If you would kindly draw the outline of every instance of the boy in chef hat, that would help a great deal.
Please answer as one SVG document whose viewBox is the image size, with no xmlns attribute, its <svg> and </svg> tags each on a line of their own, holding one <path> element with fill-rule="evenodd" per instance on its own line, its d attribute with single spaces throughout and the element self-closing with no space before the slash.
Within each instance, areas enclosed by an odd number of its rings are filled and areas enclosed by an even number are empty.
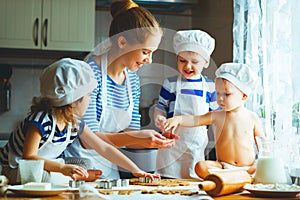
<svg viewBox="0 0 300 200">
<path fill-rule="evenodd" d="M 148 177 L 152 180 L 159 175 L 154 175 L 144 172 L 116 148 L 102 139 L 104 133 L 100 133 L 94 134 L 81 119 L 85 112 L 91 99 L 90 95 L 98 83 L 94 78 L 94 74 L 87 63 L 82 61 L 68 58 L 64 58 L 46 67 L 43 71 L 40 77 L 40 97 L 33 97 L 31 109 L 29 114 L 12 134 L 7 145 L 0 149 L 0 163 L 2 167 L 2 174 L 6 176 L 9 180 L 10 184 L 20 184 L 18 167 L 20 159 L 40 160 L 44 160 L 44 168 L 42 182 L 50 182 L 50 172 L 58 172 L 75 180 L 88 180 L 90 174 L 82 167 L 72 164 L 64 163 L 62 159 L 57 159 L 72 142 L 79 137 L 86 148 L 94 149 L 98 153 L 110 161 L 140 177 Z M 101 174 L 101 170 L 97 170 L 93 172 L 94 178 L 100 178 Z"/>
<path fill-rule="evenodd" d="M 167 118 L 179 115 L 199 115 L 204 114 L 211 110 L 214 110 L 218 108 L 215 97 L 215 87 L 213 81 L 209 79 L 201 74 L 203 69 L 209 67 L 210 56 L 215 48 L 215 40 L 208 34 L 201 30 L 183 30 L 176 33 L 173 39 L 173 44 L 174 50 L 177 56 L 177 68 L 180 73 L 179 76 L 171 77 L 165 80 L 160 92 L 159 100 L 154 112 L 155 123 L 158 128 L 162 129 Z M 176 141 L 176 145 L 169 149 L 159 149 L 157 156 L 157 170 L 163 177 L 174 178 L 196 178 L 197 176 L 194 171 L 194 166 L 198 160 L 205 160 L 204 153 L 205 147 L 207 146 L 208 140 L 207 130 L 206 126 L 189 128 L 181 127 L 175 131 L 181 138 Z M 168 133 L 164 133 L 165 136 L 170 137 Z"/>
<path fill-rule="evenodd" d="M 215 80 L 217 96 L 217 102 L 221 110 L 213 111 L 203 115 L 193 116 L 178 116 L 168 119 L 164 129 L 171 130 L 172 132 L 178 127 L 184 126 L 189 127 L 201 126 L 205 125 L 214 124 L 215 138 L 215 145 L 217 161 L 199 161 L 195 166 L 195 172 L 200 178 L 204 178 L 216 169 L 236 169 L 245 170 L 250 174 L 255 173 L 255 152 L 253 146 L 255 144 L 257 148 L 256 136 L 264 138 L 264 134 L 258 115 L 244 107 L 244 103 L 255 87 L 257 76 L 246 64 L 232 63 L 225 63 L 220 66 L 216 72 L 216 78 Z"/>
</svg>

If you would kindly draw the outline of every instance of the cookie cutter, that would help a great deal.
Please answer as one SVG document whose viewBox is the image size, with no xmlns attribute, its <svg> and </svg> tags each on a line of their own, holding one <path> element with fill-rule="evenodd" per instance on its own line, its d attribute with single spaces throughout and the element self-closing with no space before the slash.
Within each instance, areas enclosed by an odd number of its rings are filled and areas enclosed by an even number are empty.
<svg viewBox="0 0 300 200">
<path fill-rule="evenodd" d="M 103 189 L 111 189 L 113 185 L 113 182 L 110 180 L 98 180 L 97 183 L 98 188 Z"/>
<path fill-rule="evenodd" d="M 149 177 L 139 177 L 139 182 L 142 183 L 148 183 L 155 182 L 159 182 L 162 180 L 159 178 L 154 178 L 153 182 Z"/>
<path fill-rule="evenodd" d="M 127 187 L 129 184 L 129 179 L 114 179 L 116 180 L 111 180 L 113 184 L 113 187 Z"/>
<path fill-rule="evenodd" d="M 101 180 L 98 180 L 97 183 L 98 188 L 105 189 L 111 189 L 113 187 L 125 187 L 129 185 L 129 179 L 105 179 Z"/>
<path fill-rule="evenodd" d="M 74 188 L 78 188 L 86 182 L 82 180 L 70 180 L 69 183 L 69 187 Z"/>
</svg>

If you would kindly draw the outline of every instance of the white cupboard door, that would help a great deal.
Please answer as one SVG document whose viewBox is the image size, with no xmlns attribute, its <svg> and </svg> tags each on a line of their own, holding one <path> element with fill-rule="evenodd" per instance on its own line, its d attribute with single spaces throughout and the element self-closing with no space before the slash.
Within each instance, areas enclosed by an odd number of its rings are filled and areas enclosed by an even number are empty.
<svg viewBox="0 0 300 200">
<path fill-rule="evenodd" d="M 6 48 L 4 47 L 15 48 L 24 48 L 37 49 L 41 48 L 40 43 L 40 30 L 42 7 L 41 0 L 0 0 L 0 46 Z"/>
<path fill-rule="evenodd" d="M 43 0 L 43 18 L 41 34 L 42 45 L 42 49 L 57 50 L 91 51 L 94 46 L 95 8 L 95 0 Z"/>
<path fill-rule="evenodd" d="M 90 51 L 94 46 L 95 14 L 95 0 L 0 0 L 0 48 L 19 48 L 34 49 L 57 50 L 80 51 Z"/>
</svg>

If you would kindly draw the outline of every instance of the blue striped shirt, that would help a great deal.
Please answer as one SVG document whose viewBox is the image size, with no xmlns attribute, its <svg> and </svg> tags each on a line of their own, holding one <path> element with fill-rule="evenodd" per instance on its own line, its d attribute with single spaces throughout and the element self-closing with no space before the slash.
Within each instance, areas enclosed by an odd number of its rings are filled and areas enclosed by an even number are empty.
<svg viewBox="0 0 300 200">
<path fill-rule="evenodd" d="M 53 117 L 49 113 L 43 112 L 38 112 L 40 113 L 30 115 L 25 118 L 16 129 L 12 132 L 8 142 L 0 151 L 0 160 L 1 164 L 13 167 L 16 167 L 18 158 L 22 158 L 23 152 L 23 148 L 26 134 L 28 129 L 28 125 L 33 125 L 37 127 L 40 131 L 42 137 L 40 141 L 39 148 L 47 141 L 52 131 L 53 125 Z M 67 127 L 61 132 L 55 125 L 55 129 L 54 136 L 51 142 L 58 144 L 66 141 Z M 79 129 L 74 127 L 71 131 L 71 135 L 69 145 L 82 133 L 84 122 L 82 122 Z M 14 155 L 14 159 L 10 158 L 8 161 L 9 154 Z"/>
<path fill-rule="evenodd" d="M 216 100 L 216 96 L 215 85 L 213 81 L 204 76 L 201 76 L 200 79 L 186 79 L 182 78 L 181 90 L 181 94 L 194 95 L 198 96 L 203 97 L 203 86 L 202 82 L 203 82 L 202 78 L 205 78 L 206 84 L 204 84 L 205 89 L 206 93 L 206 103 L 209 104 L 209 110 L 207 110 L 207 112 L 209 111 L 218 109 L 218 106 Z M 176 90 L 177 80 L 178 76 L 176 76 L 165 79 L 164 83 L 161 89 L 159 98 L 158 103 L 155 109 L 160 111 L 164 113 L 167 118 L 173 117 L 174 113 L 174 109 L 176 97 Z"/>
<path fill-rule="evenodd" d="M 129 106 L 130 100 L 128 95 L 127 82 L 129 77 L 133 97 L 133 101 L 134 105 L 132 115 L 132 119 L 128 128 L 131 129 L 140 129 L 140 121 L 141 115 L 139 114 L 140 92 L 140 84 L 139 77 L 136 72 L 132 72 L 126 68 L 127 73 L 127 77 L 125 81 L 124 85 L 118 84 L 107 75 L 107 91 L 105 91 L 105 95 L 107 95 L 107 105 L 111 107 L 122 109 L 126 110 Z M 102 79 L 101 72 L 102 68 L 97 64 L 95 60 L 91 58 L 87 62 L 91 67 L 94 72 L 95 79 L 97 80 L 98 84 L 97 86 L 91 95 L 91 102 L 84 116 L 84 120 L 89 127 L 93 132 L 99 131 L 99 124 L 102 112 L 102 96 L 104 91 L 102 91 Z"/>
</svg>

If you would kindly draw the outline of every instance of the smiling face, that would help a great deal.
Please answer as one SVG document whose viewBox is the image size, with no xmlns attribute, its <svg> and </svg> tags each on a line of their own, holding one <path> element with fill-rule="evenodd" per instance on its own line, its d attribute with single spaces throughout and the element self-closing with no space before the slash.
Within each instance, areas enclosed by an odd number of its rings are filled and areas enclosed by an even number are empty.
<svg viewBox="0 0 300 200">
<path fill-rule="evenodd" d="M 230 111 L 235 109 L 239 107 L 243 104 L 247 97 L 244 93 L 231 83 L 231 82 L 221 78 L 217 78 L 215 82 L 216 91 L 217 95 L 217 102 L 220 108 L 225 111 Z"/>
<path fill-rule="evenodd" d="M 153 52 L 157 50 L 158 47 L 161 40 L 161 33 L 158 33 L 154 35 L 149 33 L 148 37 L 146 37 L 144 42 L 131 45 L 131 44 L 127 43 L 123 50 L 123 52 L 127 52 L 122 56 L 123 64 L 123 65 L 127 67 L 128 69 L 132 71 L 136 71 L 144 65 L 142 64 L 148 63 L 152 63 L 152 56 Z"/>
<path fill-rule="evenodd" d="M 145 49 L 139 49 L 132 51 L 124 55 L 124 66 L 125 66 L 130 70 L 134 72 L 136 71 L 144 65 L 142 64 L 148 63 L 148 64 L 152 62 L 152 55 L 155 50 Z"/>
<path fill-rule="evenodd" d="M 183 52 L 179 52 L 177 58 L 177 66 L 179 71 L 185 79 L 199 79 L 201 75 L 201 73 L 204 67 L 207 63 L 207 61 L 199 54 L 194 52 L 188 51 L 181 51 Z"/>
</svg>

